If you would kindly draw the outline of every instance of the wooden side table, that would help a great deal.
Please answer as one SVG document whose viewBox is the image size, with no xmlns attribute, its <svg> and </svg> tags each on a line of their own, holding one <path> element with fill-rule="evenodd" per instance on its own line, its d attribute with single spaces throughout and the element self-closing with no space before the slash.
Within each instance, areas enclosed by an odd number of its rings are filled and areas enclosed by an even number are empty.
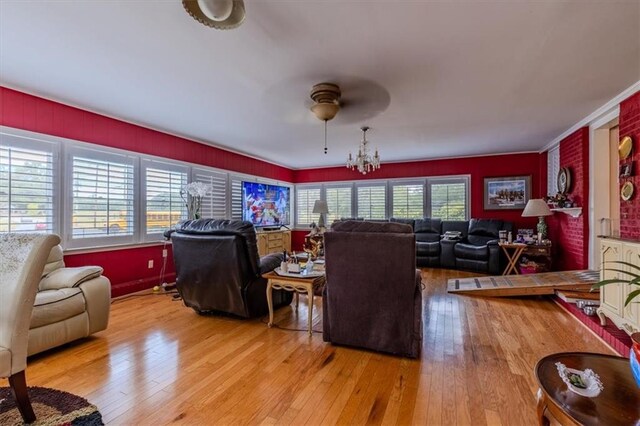
<svg viewBox="0 0 640 426">
<path fill-rule="evenodd" d="M 540 360 L 535 367 L 535 375 L 539 385 L 537 411 L 540 425 L 549 425 L 549 415 L 563 425 L 635 425 L 640 424 L 640 392 L 632 376 L 628 359 L 615 356 L 590 353 L 560 353 L 547 356 Z M 594 398 L 583 397 L 572 392 L 562 380 L 557 371 L 556 362 L 560 362 L 573 369 L 582 370 L 589 368 L 599 375 L 604 388 L 601 394 Z"/>
<path fill-rule="evenodd" d="M 271 327 L 274 325 L 274 318 L 272 294 L 272 289 L 281 289 L 287 291 L 294 292 L 296 299 L 296 311 L 298 310 L 299 300 L 299 293 L 306 293 L 308 298 L 308 330 L 309 336 L 312 336 L 313 303 L 314 299 L 314 288 L 323 285 L 325 281 L 325 275 L 313 278 L 304 278 L 281 276 L 272 271 L 262 275 L 268 280 L 266 291 L 267 299 L 269 310 L 269 319 L 268 326 Z"/>
<path fill-rule="evenodd" d="M 506 256 L 508 261 L 508 264 L 504 271 L 502 275 L 508 275 L 512 273 L 519 274 L 517 264 L 523 252 L 527 248 L 527 244 L 517 243 L 499 243 L 499 245 L 502 249 Z"/>
</svg>

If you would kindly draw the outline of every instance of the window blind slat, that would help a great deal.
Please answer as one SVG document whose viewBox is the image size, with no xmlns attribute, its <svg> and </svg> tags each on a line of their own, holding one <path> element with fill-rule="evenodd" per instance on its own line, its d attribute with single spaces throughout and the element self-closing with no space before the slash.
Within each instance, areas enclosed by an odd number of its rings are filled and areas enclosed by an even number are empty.
<svg viewBox="0 0 640 426">
<path fill-rule="evenodd" d="M 72 237 L 77 239 L 114 236 L 133 236 L 134 228 L 134 168 L 131 164 L 72 156 Z"/>
<path fill-rule="evenodd" d="M 319 215 L 313 213 L 313 208 L 316 200 L 320 199 L 321 192 L 319 187 L 312 188 L 296 188 L 296 224 L 307 228 L 312 222 L 317 222 Z"/>
<path fill-rule="evenodd" d="M 181 189 L 187 184 L 188 177 L 186 172 L 182 172 L 151 167 L 147 167 L 145 171 L 146 204 L 145 215 L 145 223 L 146 227 L 145 231 L 147 235 L 162 233 L 181 220 L 187 218 L 186 206 L 180 194 Z"/>
<path fill-rule="evenodd" d="M 0 232 L 54 232 L 54 195 L 53 190 L 54 168 L 54 159 L 52 151 L 32 150 L 14 146 L 1 146 L 0 151 Z"/>
</svg>

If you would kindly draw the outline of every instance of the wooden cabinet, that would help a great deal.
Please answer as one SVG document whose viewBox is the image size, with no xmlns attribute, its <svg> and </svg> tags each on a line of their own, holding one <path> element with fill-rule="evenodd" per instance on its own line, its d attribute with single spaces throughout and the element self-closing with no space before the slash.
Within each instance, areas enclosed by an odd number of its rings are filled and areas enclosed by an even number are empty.
<svg viewBox="0 0 640 426">
<path fill-rule="evenodd" d="M 624 304 L 628 294 L 638 287 L 623 284 L 609 284 L 600 289 L 600 306 L 597 312 L 602 325 L 606 325 L 606 318 L 610 320 L 619 328 L 630 334 L 640 331 L 640 307 L 638 303 L 631 303 L 625 309 Z M 630 278 L 626 274 L 604 270 L 609 268 L 633 271 L 632 267 L 612 264 L 603 262 L 623 261 L 638 265 L 640 252 L 640 243 L 609 239 L 600 239 L 600 245 L 601 271 L 601 279 Z"/>
<path fill-rule="evenodd" d="M 277 230 L 275 231 L 257 231 L 258 252 L 260 256 L 264 256 L 268 254 L 282 252 L 284 251 L 291 252 L 291 231 L 287 230 Z"/>
</svg>

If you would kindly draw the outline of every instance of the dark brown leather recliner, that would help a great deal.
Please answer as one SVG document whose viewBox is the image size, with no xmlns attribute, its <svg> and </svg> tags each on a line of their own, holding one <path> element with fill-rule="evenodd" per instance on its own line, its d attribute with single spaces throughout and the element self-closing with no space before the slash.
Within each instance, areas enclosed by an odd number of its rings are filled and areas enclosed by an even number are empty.
<svg viewBox="0 0 640 426">
<path fill-rule="evenodd" d="M 170 233 L 176 272 L 176 283 L 178 291 L 186 306 L 193 308 L 197 313 L 225 313 L 247 318 L 262 316 L 268 313 L 268 306 L 266 296 L 266 281 L 261 275 L 278 267 L 282 259 L 282 254 L 272 254 L 259 258 L 255 230 L 251 222 L 207 219 L 181 221 L 177 224 L 174 232 Z M 282 290 L 273 290 L 274 309 L 290 304 L 293 294 Z"/>
<path fill-rule="evenodd" d="M 398 223 L 378 223 L 363 221 L 334 222 L 330 231 L 324 233 L 326 268 L 326 282 L 323 297 L 323 340 L 337 344 L 355 346 L 414 358 L 420 355 L 422 337 L 422 291 L 420 271 L 416 269 L 416 251 L 415 236 L 410 226 Z"/>
</svg>

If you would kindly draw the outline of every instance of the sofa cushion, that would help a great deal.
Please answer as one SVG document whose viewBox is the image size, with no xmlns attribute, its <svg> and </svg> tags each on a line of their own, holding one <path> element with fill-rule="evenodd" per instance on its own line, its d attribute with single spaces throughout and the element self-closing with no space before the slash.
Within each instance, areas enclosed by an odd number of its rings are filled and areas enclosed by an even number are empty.
<svg viewBox="0 0 640 426">
<path fill-rule="evenodd" d="M 63 289 L 41 291 L 37 293 L 31 319 L 31 323 L 30 328 L 37 328 L 49 324 L 62 321 L 80 314 L 86 310 L 84 296 L 82 292 L 79 288 L 61 288 Z"/>
<path fill-rule="evenodd" d="M 431 256 L 440 256 L 440 245 L 439 241 L 437 242 L 420 242 L 416 242 L 417 255 L 418 257 Z"/>
<path fill-rule="evenodd" d="M 442 223 L 441 219 L 432 219 L 426 218 L 424 219 L 416 219 L 414 225 L 414 231 L 416 234 L 421 233 L 426 233 L 437 234 L 439 237 L 442 232 Z"/>
<path fill-rule="evenodd" d="M 410 225 L 414 230 L 414 219 L 396 218 L 392 218 L 388 221 L 391 222 L 400 223 Z"/>
<path fill-rule="evenodd" d="M 0 377 L 8 377 L 12 375 L 11 368 L 12 364 L 11 359 L 11 352 L 7 349 L 3 347 L 0 347 Z"/>
<path fill-rule="evenodd" d="M 489 256 L 489 251 L 487 245 L 479 246 L 463 243 L 459 243 L 454 246 L 454 251 L 456 258 L 469 259 L 478 260 L 482 260 L 486 261 Z"/>
<path fill-rule="evenodd" d="M 83 267 L 66 267 L 55 270 L 41 280 L 39 287 L 39 291 L 53 290 L 70 287 L 76 287 L 84 282 L 98 277 L 102 275 L 103 268 L 96 266 L 87 266 Z"/>
<path fill-rule="evenodd" d="M 43 277 L 60 268 L 62 268 L 65 266 L 63 256 L 63 250 L 60 245 L 56 245 L 51 250 L 45 266 L 43 270 L 42 277 Z"/>
</svg>

